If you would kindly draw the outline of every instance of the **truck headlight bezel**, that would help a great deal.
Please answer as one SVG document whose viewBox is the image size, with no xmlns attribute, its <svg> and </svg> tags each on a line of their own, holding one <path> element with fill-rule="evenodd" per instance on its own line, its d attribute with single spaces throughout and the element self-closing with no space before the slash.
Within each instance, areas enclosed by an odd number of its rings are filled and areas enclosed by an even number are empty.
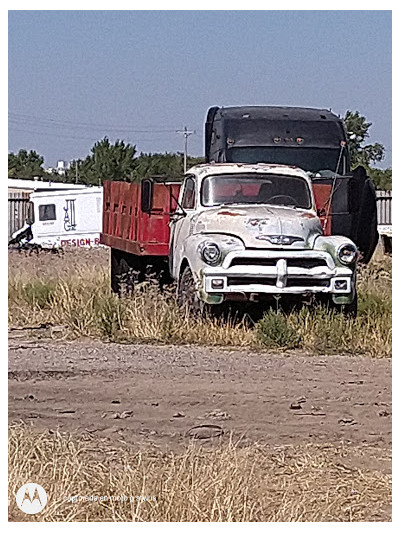
<svg viewBox="0 0 400 533">
<path fill-rule="evenodd" d="M 345 243 L 340 246 L 337 251 L 337 255 L 340 262 L 345 265 L 351 265 L 355 263 L 357 258 L 357 249 L 355 245 L 351 243 Z"/>
<path fill-rule="evenodd" d="M 219 246 L 214 242 L 205 242 L 201 248 L 200 254 L 204 262 L 211 266 L 215 266 L 219 264 L 221 260 L 222 254 Z"/>
</svg>

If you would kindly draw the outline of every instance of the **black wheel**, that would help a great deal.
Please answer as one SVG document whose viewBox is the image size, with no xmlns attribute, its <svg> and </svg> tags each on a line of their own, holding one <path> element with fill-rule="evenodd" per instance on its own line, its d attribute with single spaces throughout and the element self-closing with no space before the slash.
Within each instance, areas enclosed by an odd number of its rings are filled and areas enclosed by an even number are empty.
<svg viewBox="0 0 400 533">
<path fill-rule="evenodd" d="M 186 265 L 178 281 L 177 294 L 177 302 L 180 308 L 184 309 L 188 313 L 193 316 L 198 316 L 205 313 L 208 307 L 205 303 L 200 300 L 196 290 L 193 275 L 189 267 Z"/>
<path fill-rule="evenodd" d="M 133 292 L 134 286 L 138 278 L 138 271 L 133 267 L 132 263 L 133 259 L 130 258 L 130 255 L 115 249 L 111 249 L 111 287 L 112 291 L 120 296 L 128 296 Z"/>
<path fill-rule="evenodd" d="M 120 290 L 119 282 L 120 264 L 119 265 L 120 259 L 120 255 L 118 251 L 112 248 L 111 249 L 111 288 L 114 293 L 119 294 Z"/>
</svg>

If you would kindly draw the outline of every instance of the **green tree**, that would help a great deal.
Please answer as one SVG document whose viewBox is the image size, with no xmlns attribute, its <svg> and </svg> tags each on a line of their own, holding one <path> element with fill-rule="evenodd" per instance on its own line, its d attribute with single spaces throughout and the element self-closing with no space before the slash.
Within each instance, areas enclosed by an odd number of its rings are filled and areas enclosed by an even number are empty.
<svg viewBox="0 0 400 533">
<path fill-rule="evenodd" d="M 113 145 L 106 137 L 94 144 L 91 150 L 91 154 L 83 160 L 72 161 L 71 166 L 66 175 L 66 181 L 75 183 L 77 174 L 79 183 L 83 183 L 97 185 L 105 180 L 133 181 L 134 177 L 136 147 L 118 139 Z"/>
<path fill-rule="evenodd" d="M 384 170 L 376 168 L 371 168 L 368 170 L 368 174 L 372 181 L 375 185 L 377 189 L 386 190 L 392 190 L 392 169 L 390 168 L 384 169 Z"/>
<path fill-rule="evenodd" d="M 366 118 L 357 111 L 353 112 L 347 110 L 344 120 L 348 136 L 351 161 L 353 169 L 360 165 L 364 167 L 372 181 L 375 185 L 377 189 L 383 189 L 390 190 L 392 187 L 392 169 L 388 168 L 383 170 L 370 166 L 384 159 L 385 148 L 381 143 L 368 144 L 364 144 L 369 135 L 369 129 L 372 123 L 367 122 Z"/>
<path fill-rule="evenodd" d="M 183 153 L 159 153 L 151 154 L 141 153 L 135 160 L 135 180 L 139 181 L 145 177 L 158 176 L 165 176 L 171 179 L 180 180 L 183 176 Z M 192 166 L 204 162 L 204 158 L 194 157 L 188 156 L 187 161 L 187 166 L 188 170 Z"/>
<path fill-rule="evenodd" d="M 11 153 L 8 154 L 8 177 L 12 178 L 31 179 L 37 176 L 41 177 L 45 175 L 45 172 L 42 166 L 44 162 L 44 158 L 35 151 L 31 150 L 29 152 L 21 148 L 17 154 Z"/>
<path fill-rule="evenodd" d="M 176 180 L 183 178 L 183 153 L 141 153 L 136 157 L 136 147 L 121 141 L 111 144 L 106 136 L 105 138 L 94 145 L 90 153 L 85 159 L 72 161 L 70 167 L 67 171 L 65 176 L 55 176 L 54 181 L 76 182 L 97 185 L 105 180 L 134 181 L 141 181 L 144 177 L 163 176 Z M 204 162 L 204 158 L 187 156 L 187 168 Z"/>
<path fill-rule="evenodd" d="M 369 169 L 370 165 L 383 160 L 385 149 L 383 145 L 379 143 L 371 144 L 365 144 L 365 140 L 369 137 L 369 129 L 372 123 L 366 121 L 365 117 L 360 115 L 359 111 L 352 112 L 347 110 L 344 120 L 346 128 L 348 134 L 350 154 L 353 169 L 354 168 L 361 165 L 368 169 Z"/>
</svg>

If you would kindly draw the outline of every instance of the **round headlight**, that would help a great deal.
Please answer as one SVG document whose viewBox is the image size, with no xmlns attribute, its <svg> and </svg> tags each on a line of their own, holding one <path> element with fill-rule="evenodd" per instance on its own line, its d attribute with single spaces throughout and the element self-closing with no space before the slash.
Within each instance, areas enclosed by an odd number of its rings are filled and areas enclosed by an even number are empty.
<svg viewBox="0 0 400 533">
<path fill-rule="evenodd" d="M 344 264 L 348 265 L 354 263 L 357 257 L 357 250 L 355 246 L 351 244 L 348 243 L 343 245 L 339 247 L 338 252 L 338 257 L 340 261 Z"/>
<path fill-rule="evenodd" d="M 217 265 L 219 262 L 221 258 L 221 252 L 217 244 L 213 243 L 206 243 L 203 247 L 202 246 L 201 255 L 203 259 L 207 264 L 212 265 Z"/>
</svg>

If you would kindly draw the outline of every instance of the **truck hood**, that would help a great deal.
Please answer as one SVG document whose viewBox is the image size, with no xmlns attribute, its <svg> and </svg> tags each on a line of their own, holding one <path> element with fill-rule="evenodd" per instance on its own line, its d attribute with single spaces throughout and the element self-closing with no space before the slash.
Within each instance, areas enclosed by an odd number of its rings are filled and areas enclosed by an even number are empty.
<svg viewBox="0 0 400 533">
<path fill-rule="evenodd" d="M 193 234 L 228 234 L 240 238 L 247 248 L 268 248 L 297 249 L 312 248 L 315 238 L 322 233 L 320 220 L 313 212 L 292 208 L 256 205 L 249 206 L 235 206 L 211 208 L 198 214 L 193 222 Z"/>
</svg>

